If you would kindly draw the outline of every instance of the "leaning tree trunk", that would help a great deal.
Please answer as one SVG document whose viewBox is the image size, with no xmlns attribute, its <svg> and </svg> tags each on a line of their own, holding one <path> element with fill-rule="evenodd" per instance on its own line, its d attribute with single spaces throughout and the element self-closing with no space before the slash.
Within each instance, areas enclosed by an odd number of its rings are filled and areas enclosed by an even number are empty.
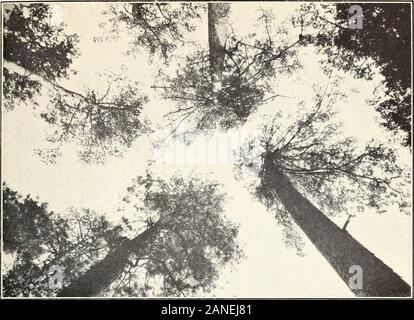
<svg viewBox="0 0 414 320">
<path fill-rule="evenodd" d="M 263 167 L 262 178 L 266 186 L 273 189 L 284 206 L 296 223 L 330 264 L 345 283 L 349 286 L 350 279 L 353 275 L 350 271 L 351 266 L 360 266 L 362 270 L 362 289 L 349 287 L 356 296 L 411 296 L 411 287 L 403 280 L 389 267 L 350 235 L 347 231 L 341 229 L 327 217 L 299 192 L 295 188 L 290 181 L 287 176 L 280 171 L 270 158 L 265 158 L 265 162 Z"/>
<path fill-rule="evenodd" d="M 136 254 L 138 256 L 142 256 L 151 240 L 157 235 L 157 224 L 155 224 L 134 238 L 129 240 L 127 240 L 113 251 L 109 253 L 98 263 L 94 265 L 80 277 L 70 283 L 67 287 L 62 289 L 58 294 L 59 297 L 84 297 L 97 296 L 103 290 L 109 287 L 114 280 L 120 275 L 128 263 L 128 259 L 132 253 Z"/>
</svg>

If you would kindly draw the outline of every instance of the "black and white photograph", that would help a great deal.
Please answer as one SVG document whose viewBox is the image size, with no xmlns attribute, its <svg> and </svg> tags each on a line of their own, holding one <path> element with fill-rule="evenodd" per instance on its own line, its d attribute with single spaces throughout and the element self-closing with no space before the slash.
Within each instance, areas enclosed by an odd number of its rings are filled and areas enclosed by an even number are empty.
<svg viewBox="0 0 414 320">
<path fill-rule="evenodd" d="M 66 1 L 2 1 L 2 74 L 1 153 L 2 202 L 1 217 L 1 299 L 274 299 L 412 299 L 413 257 L 412 179 L 412 5 L 409 1 L 368 2 L 288 1 L 146 1 Z M 218 309 L 221 314 L 250 314 L 249 304 Z M 166 303 L 159 315 L 180 314 Z M 198 311 L 189 308 L 186 319 Z"/>
</svg>

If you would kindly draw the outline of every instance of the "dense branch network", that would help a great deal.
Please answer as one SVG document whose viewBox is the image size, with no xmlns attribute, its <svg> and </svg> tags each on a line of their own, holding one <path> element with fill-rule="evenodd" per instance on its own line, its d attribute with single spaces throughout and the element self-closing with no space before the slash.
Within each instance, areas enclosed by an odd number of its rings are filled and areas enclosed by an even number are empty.
<svg viewBox="0 0 414 320">
<path fill-rule="evenodd" d="M 126 206 L 146 213 L 142 217 L 149 228 L 156 225 L 157 234 L 155 239 L 144 251 L 144 255 L 132 255 L 130 264 L 113 284 L 110 290 L 115 289 L 118 295 L 157 296 L 190 296 L 209 291 L 214 287 L 214 282 L 218 276 L 219 268 L 225 264 L 237 261 L 242 255 L 235 238 L 238 232 L 236 226 L 229 222 L 222 216 L 224 196 L 220 191 L 218 183 L 204 181 L 196 177 L 184 178 L 176 176 L 168 180 L 155 178 L 148 173 L 146 177 L 139 177 L 132 186 L 128 188 L 128 193 L 124 200 Z"/>
<path fill-rule="evenodd" d="M 292 72 L 300 66 L 295 55 L 295 47 L 300 45 L 300 39 L 289 44 L 282 41 L 276 47 L 271 40 L 258 41 L 239 40 L 234 36 L 227 39 L 224 51 L 223 65 L 219 77 L 212 75 L 210 52 L 201 50 L 186 58 L 185 64 L 179 66 L 176 77 L 166 77 L 162 84 L 153 87 L 161 90 L 162 98 L 175 101 L 177 105 L 176 109 L 166 114 L 173 132 L 186 120 L 190 119 L 194 122 L 197 129 L 210 129 L 218 127 L 225 129 L 236 127 L 245 123 L 248 117 L 263 103 L 284 96 L 273 92 L 269 80 L 281 73 Z"/>
<path fill-rule="evenodd" d="M 59 214 L 47 211 L 47 203 L 40 203 L 29 196 L 25 198 L 7 186 L 3 186 L 4 212 L 4 226 L 5 252 L 14 256 L 13 265 L 4 275 L 3 292 L 4 296 L 52 296 L 56 294 L 58 288 L 49 287 L 49 272 L 53 266 L 59 266 L 65 269 L 65 280 L 70 281 L 80 275 L 94 263 L 99 260 L 108 252 L 112 250 L 123 241 L 122 232 L 122 226 L 115 226 L 111 224 L 102 216 L 93 210 L 85 209 L 78 210 L 71 208 L 64 214 Z"/>
<path fill-rule="evenodd" d="M 101 273 L 91 274 L 94 281 L 101 282 L 100 291 L 93 294 L 103 296 L 188 296 L 210 291 L 218 277 L 219 270 L 226 264 L 235 262 L 242 256 L 237 241 L 238 227 L 223 217 L 224 203 L 224 196 L 217 183 L 202 180 L 194 177 L 184 178 L 176 176 L 168 180 L 156 178 L 148 174 L 143 177 L 138 177 L 129 188 L 121 206 L 118 211 L 122 213 L 121 223 L 111 225 L 103 215 L 88 209 L 77 210 L 72 208 L 64 214 L 48 213 L 46 204 L 42 204 L 28 196 L 24 198 L 6 186 L 3 187 L 5 227 L 5 252 L 14 255 L 13 264 L 5 273 L 3 295 L 8 296 L 58 296 L 61 290 L 49 286 L 49 271 L 53 265 L 64 269 L 63 285 L 66 287 L 81 282 L 86 273 L 97 272 L 95 266 L 106 262 L 111 255 L 127 251 L 127 260 L 124 266 L 116 261 L 106 267 L 120 270 L 104 270 L 105 275 Z M 144 241 L 138 241 L 143 233 L 152 235 Z M 103 281 L 109 271 L 117 275 Z M 82 296 L 81 292 L 74 291 L 75 296 Z"/>
<path fill-rule="evenodd" d="M 25 70 L 25 73 L 18 73 L 4 65 L 3 71 L 4 79 L 3 90 L 5 105 L 6 109 L 12 109 L 21 102 L 33 102 L 33 97 L 40 92 L 41 86 L 41 82 L 30 77 L 31 73 L 39 74 L 52 81 L 65 77 L 72 62 L 77 53 L 77 47 L 78 39 L 76 35 L 65 35 L 63 26 L 55 26 L 50 24 L 50 18 L 52 14 L 51 7 L 46 4 L 7 4 L 4 8 L 3 30 L 4 52 L 3 58 L 7 62 L 16 64 Z"/>
<path fill-rule="evenodd" d="M 125 31 L 133 36 L 131 52 L 138 52 L 143 48 L 149 51 L 150 55 L 156 55 L 163 58 L 167 61 L 171 59 L 171 53 L 178 47 L 185 44 L 185 34 L 195 30 L 195 20 L 199 19 L 203 10 L 203 5 L 192 3 L 169 4 L 165 3 L 117 3 L 112 5 L 104 12 L 108 18 L 108 22 L 104 23 L 102 27 L 109 25 L 112 38 L 118 38 Z"/>
<path fill-rule="evenodd" d="M 323 54 L 323 66 L 328 73 L 334 68 L 349 72 L 357 78 L 372 80 L 378 73 L 383 77 L 382 86 L 371 100 L 370 104 L 374 106 L 383 118 L 382 124 L 388 129 L 394 132 L 402 131 L 404 135 L 404 145 L 411 146 L 411 100 L 412 90 L 411 86 L 410 49 L 411 38 L 410 34 L 410 7 L 399 4 L 373 4 L 368 3 L 361 6 L 363 29 L 353 29 L 348 26 L 350 16 L 348 4 L 338 4 L 334 6 L 314 3 L 303 5 L 293 23 L 301 23 L 305 26 L 306 38 L 308 43 L 316 46 L 319 52 Z"/>
<path fill-rule="evenodd" d="M 409 206 L 405 189 L 408 177 L 404 176 L 403 168 L 399 166 L 394 150 L 382 143 L 378 143 L 373 140 L 363 147 L 357 145 L 355 140 L 347 137 L 343 138 L 338 137 L 342 126 L 332 120 L 333 113 L 330 108 L 335 99 L 328 94 L 322 93 L 317 96 L 317 104 L 313 111 L 300 118 L 282 133 L 276 119 L 269 125 L 265 125 L 261 142 L 267 156 L 271 157 L 275 166 L 290 176 L 323 207 L 326 213 L 342 213 L 347 210 L 347 203 L 352 202 L 357 203 L 359 211 L 365 206 L 373 207 L 379 210 L 389 204 L 396 203 L 403 209 Z"/>
<path fill-rule="evenodd" d="M 57 130 L 47 139 L 59 148 L 63 142 L 69 142 L 76 141 L 82 148 L 79 152 L 81 159 L 86 162 L 103 161 L 110 155 L 121 156 L 124 150 L 130 147 L 137 137 L 149 131 L 148 122 L 142 119 L 141 113 L 143 106 L 147 101 L 147 97 L 139 92 L 140 83 L 128 83 L 124 78 L 117 76 L 111 76 L 106 79 L 108 83 L 105 92 L 100 93 L 92 89 L 87 89 L 84 94 L 70 90 L 53 83 L 53 92 L 47 109 L 41 113 L 41 117 Z"/>
<path fill-rule="evenodd" d="M 408 211 L 410 207 L 408 189 L 410 178 L 405 168 L 399 163 L 395 149 L 384 144 L 372 140 L 364 146 L 358 145 L 356 140 L 350 137 L 342 137 L 341 124 L 334 120 L 333 105 L 337 100 L 339 92 L 333 91 L 327 92 L 327 88 L 318 93 L 315 98 L 315 105 L 312 111 L 296 115 L 296 119 L 288 126 L 279 114 L 263 124 L 260 136 L 251 138 L 240 150 L 238 167 L 257 168 L 256 172 L 260 179 L 254 193 L 270 208 L 275 212 L 277 220 L 287 228 L 291 228 L 292 224 L 288 213 L 280 202 L 266 173 L 268 168 L 264 167 L 265 159 L 268 158 L 273 167 L 287 175 L 303 194 L 328 215 L 354 214 L 373 207 L 379 213 L 389 206 L 396 205 L 403 211 Z M 294 232 L 286 235 L 287 242 L 297 242 L 296 246 L 301 250 L 300 242 Z M 299 108 L 304 110 L 304 103 L 300 102 Z M 254 153 L 260 156 L 254 158 Z"/>
</svg>

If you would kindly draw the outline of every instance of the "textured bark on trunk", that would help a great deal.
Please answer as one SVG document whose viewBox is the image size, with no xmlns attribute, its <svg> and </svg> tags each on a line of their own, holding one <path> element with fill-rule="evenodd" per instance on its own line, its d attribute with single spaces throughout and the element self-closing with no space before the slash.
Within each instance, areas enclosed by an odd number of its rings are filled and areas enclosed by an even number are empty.
<svg viewBox="0 0 414 320">
<path fill-rule="evenodd" d="M 357 241 L 346 231 L 340 228 L 328 218 L 300 193 L 295 188 L 287 177 L 274 165 L 272 159 L 265 159 L 264 168 L 262 179 L 266 179 L 266 185 L 275 190 L 280 200 L 295 222 L 303 231 L 319 251 L 326 259 L 349 288 L 349 280 L 354 274 L 349 272 L 351 266 L 356 265 L 362 267 L 362 289 L 350 289 L 357 296 L 374 296 L 378 297 L 385 296 L 411 296 L 411 287 L 403 280 L 389 267 Z"/>
<path fill-rule="evenodd" d="M 98 263 L 94 265 L 80 277 L 70 283 L 68 287 L 62 289 L 58 294 L 59 297 L 84 297 L 97 296 L 103 290 L 109 287 L 112 282 L 120 275 L 128 263 L 128 259 L 133 252 L 138 256 L 142 255 L 150 241 L 157 235 L 157 224 L 155 224 L 134 238 L 126 241 L 124 243 L 108 254 Z"/>
<path fill-rule="evenodd" d="M 210 64 L 213 89 L 217 89 L 213 86 L 217 86 L 217 82 L 220 81 L 223 70 L 225 53 L 225 42 L 228 35 L 228 23 L 227 21 L 229 13 L 230 5 L 227 3 L 208 3 L 208 31 L 209 53 Z"/>
</svg>

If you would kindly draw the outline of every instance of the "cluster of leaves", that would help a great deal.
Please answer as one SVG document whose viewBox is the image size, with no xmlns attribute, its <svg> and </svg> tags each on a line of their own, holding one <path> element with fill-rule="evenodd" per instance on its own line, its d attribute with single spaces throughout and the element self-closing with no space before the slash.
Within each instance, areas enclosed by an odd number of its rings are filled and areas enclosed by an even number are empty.
<svg viewBox="0 0 414 320">
<path fill-rule="evenodd" d="M 53 231 L 53 224 L 47 211 L 47 207 L 45 203 L 40 204 L 28 196 L 23 199 L 17 192 L 13 191 L 5 185 L 3 185 L 3 208 L 4 212 L 3 221 L 3 240 L 5 252 L 10 253 L 15 252 L 20 255 L 22 260 L 28 261 L 32 260 L 43 253 L 41 246 L 47 239 Z"/>
<path fill-rule="evenodd" d="M 49 269 L 53 266 L 58 266 L 64 268 L 64 282 L 66 283 L 77 277 L 99 260 L 106 254 L 121 244 L 124 240 L 122 226 L 112 226 L 104 217 L 93 211 L 86 209 L 78 210 L 72 209 L 62 215 L 47 211 L 47 203 L 40 203 L 29 196 L 24 198 L 16 192 L 3 185 L 3 218 L 4 224 L 3 235 L 5 252 L 11 255 L 13 262 L 12 266 L 4 276 L 3 291 L 4 296 L 53 296 L 57 289 L 49 288 L 48 277 Z"/>
<path fill-rule="evenodd" d="M 352 29 L 348 27 L 348 21 L 350 17 L 349 4 L 337 4 L 333 6 L 310 4 L 304 5 L 300 18 L 319 32 L 312 36 L 310 42 L 317 46 L 326 57 L 324 62 L 328 69 L 332 67 L 350 72 L 358 78 L 371 79 L 377 69 L 384 78 L 385 96 L 377 97 L 371 101 L 384 120 L 383 125 L 391 130 L 402 130 L 405 134 L 405 142 L 407 146 L 411 145 L 411 70 L 410 66 L 411 56 L 410 52 L 411 40 L 410 15 L 411 9 L 409 5 L 393 4 L 364 3 L 359 5 L 362 9 L 362 14 L 363 29 Z"/>
<path fill-rule="evenodd" d="M 74 92 L 56 85 L 47 109 L 41 113 L 41 117 L 56 129 L 48 140 L 59 147 L 64 142 L 76 142 L 81 146 L 80 157 L 84 162 L 103 162 L 109 155 L 121 156 L 124 150 L 130 147 L 136 138 L 149 130 L 148 122 L 141 119 L 142 105 L 148 101 L 147 97 L 138 91 L 140 85 L 136 83 L 128 84 L 122 77 L 112 77 L 104 93 L 100 93 L 90 89 L 86 90 L 85 94 Z M 46 158 L 51 157 L 47 153 Z M 40 150 L 41 155 L 45 154 Z"/>
<path fill-rule="evenodd" d="M 49 21 L 51 14 L 50 6 L 46 4 L 12 4 L 4 6 L 3 33 L 4 48 L 3 57 L 5 61 L 13 63 L 23 68 L 29 73 L 40 75 L 52 81 L 67 75 L 67 71 L 73 60 L 76 54 L 76 49 L 77 39 L 76 35 L 65 35 L 63 32 L 63 27 L 51 25 Z M 22 75 L 10 70 L 5 67 L 4 72 L 5 77 L 4 82 L 4 95 L 6 99 L 6 104 L 9 109 L 13 108 L 15 102 L 21 101 L 25 102 L 33 98 L 34 95 L 39 92 L 41 86 L 40 82 L 32 80 L 28 74 Z"/>
<path fill-rule="evenodd" d="M 35 96 L 40 93 L 41 87 L 41 83 L 35 80 L 31 80 L 30 78 L 12 71 L 4 67 L 3 74 L 3 88 L 4 106 L 6 110 L 10 110 L 14 108 L 16 98 L 22 101 L 32 101 Z"/>
<path fill-rule="evenodd" d="M 300 254 L 303 245 L 292 221 L 279 199 L 265 165 L 265 158 L 270 157 L 273 168 L 287 175 L 299 190 L 303 194 L 327 215 L 333 216 L 359 213 L 370 207 L 380 213 L 390 205 L 399 205 L 401 212 L 409 212 L 409 184 L 410 178 L 407 170 L 398 163 L 397 154 L 393 148 L 372 140 L 365 146 L 359 146 L 353 138 L 345 137 L 341 129 L 341 124 L 334 120 L 335 114 L 332 110 L 332 105 L 338 98 L 337 93 L 323 91 L 316 95 L 315 100 L 316 105 L 311 112 L 297 114 L 290 124 L 279 114 L 263 124 L 260 137 L 252 137 L 250 142 L 241 147 L 247 150 L 239 152 L 243 158 L 239 165 L 249 169 L 262 168 L 258 173 L 259 181 L 255 184 L 254 193 L 269 209 L 275 212 L 276 220 L 284 227 L 285 241 L 288 246 L 295 247 Z M 245 153 L 259 154 L 259 157 L 244 158 Z M 298 108 L 305 109 L 302 102 Z"/>
<path fill-rule="evenodd" d="M 126 207 L 132 208 L 133 212 L 145 221 L 145 229 L 152 228 L 156 231 L 155 236 L 138 255 L 128 238 L 139 236 L 140 232 L 128 219 L 123 218 L 121 224 L 114 226 L 98 213 L 88 209 L 76 210 L 71 208 L 64 216 L 47 211 L 47 205 L 34 200 L 29 196 L 24 199 L 5 185 L 3 189 L 4 207 L 4 236 L 6 253 L 11 254 L 13 265 L 4 276 L 4 296 L 52 296 L 58 293 L 57 289 L 49 288 L 48 273 L 51 266 L 58 266 L 64 269 L 64 282 L 65 286 L 81 276 L 94 265 L 119 248 L 127 246 L 130 253 L 130 261 L 120 275 L 104 293 L 108 295 L 147 296 L 151 295 L 174 296 L 194 295 L 201 292 L 208 292 L 213 287 L 219 271 L 225 264 L 236 261 L 242 256 L 237 241 L 237 227 L 225 219 L 222 213 L 224 197 L 217 184 L 192 178 L 187 179 L 175 177 L 167 181 L 153 178 L 149 175 L 136 179 L 124 200 Z"/>
<path fill-rule="evenodd" d="M 195 20 L 200 18 L 202 11 L 205 10 L 203 5 L 192 3 L 181 3 L 177 4 L 159 3 L 125 3 L 121 4 L 117 3 L 111 5 L 109 9 L 105 12 L 108 17 L 108 21 L 103 25 L 110 24 L 112 36 L 118 38 L 125 28 L 133 35 L 132 52 L 140 51 L 138 49 L 145 48 L 152 56 L 157 55 L 163 58 L 167 61 L 171 55 L 172 51 L 185 43 L 185 34 L 195 30 Z"/>
<path fill-rule="evenodd" d="M 316 108 L 313 111 L 301 116 L 285 130 L 280 130 L 281 125 L 276 117 L 270 124 L 264 126 L 262 141 L 265 150 L 264 154 L 271 157 L 273 163 L 278 169 L 287 174 L 303 193 L 311 199 L 328 215 L 336 215 L 351 212 L 362 211 L 367 207 L 372 207 L 379 212 L 389 205 L 398 204 L 403 212 L 409 208 L 409 195 L 407 194 L 409 179 L 402 167 L 397 162 L 395 150 L 373 140 L 364 146 L 358 146 L 353 138 L 341 137 L 341 125 L 332 120 L 334 114 L 331 110 L 329 100 L 325 107 L 322 103 L 327 98 L 320 94 Z M 262 198 L 273 200 L 272 191 L 267 187 L 265 175 L 261 175 L 261 184 L 257 191 Z"/>
<path fill-rule="evenodd" d="M 8 62 L 12 63 L 24 70 L 16 72 L 7 68 L 4 69 L 4 95 L 6 108 L 12 109 L 16 99 L 23 101 L 32 101 L 35 95 L 39 93 L 44 82 L 52 87 L 48 107 L 39 114 L 48 123 L 57 130 L 47 139 L 55 145 L 50 149 L 36 150 L 39 155 L 46 162 L 54 163 L 59 155 L 63 142 L 77 142 L 82 148 L 79 152 L 80 158 L 86 162 L 101 162 L 111 155 L 120 156 L 132 143 L 138 136 L 148 131 L 148 123 L 140 119 L 143 104 L 147 102 L 147 97 L 138 92 L 139 84 L 135 83 L 126 83 L 124 78 L 108 76 L 107 92 L 100 93 L 95 90 L 89 89 L 83 94 L 60 86 L 54 81 L 67 75 L 67 71 L 76 53 L 77 36 L 73 35 L 64 35 L 62 26 L 55 26 L 50 23 L 51 9 L 47 4 L 31 4 L 29 5 L 11 5 L 5 7 L 4 24 L 4 59 Z"/>
<path fill-rule="evenodd" d="M 212 69 L 210 52 L 198 51 L 192 56 L 186 57 L 185 63 L 179 66 L 176 76 L 172 78 L 166 78 L 163 85 L 156 87 L 162 90 L 163 98 L 172 100 L 177 102 L 177 109 L 165 115 L 171 119 L 170 124 L 175 129 L 185 120 L 192 115 L 196 129 L 210 129 L 218 127 L 225 129 L 236 127 L 245 123 L 248 117 L 264 102 L 280 96 L 271 92 L 270 80 L 282 72 L 291 72 L 299 67 L 295 52 L 292 48 L 296 43 L 289 45 L 282 41 L 276 48 L 270 40 L 254 40 L 252 44 L 232 37 L 227 40 L 222 67 L 219 75 Z M 249 38 L 251 39 L 256 35 L 252 34 Z"/>
<path fill-rule="evenodd" d="M 145 250 L 145 256 L 132 257 L 134 262 L 126 269 L 118 281 L 114 283 L 115 294 L 130 296 L 182 296 L 193 295 L 211 290 L 218 276 L 218 272 L 224 265 L 241 257 L 241 252 L 236 241 L 237 233 L 237 227 L 228 221 L 222 214 L 224 196 L 220 191 L 217 184 L 195 178 L 172 177 L 169 181 L 161 179 L 155 179 L 150 175 L 139 177 L 132 186 L 128 188 L 128 195 L 124 198 L 125 204 L 144 214 L 148 227 L 157 226 L 157 236 Z"/>
</svg>

